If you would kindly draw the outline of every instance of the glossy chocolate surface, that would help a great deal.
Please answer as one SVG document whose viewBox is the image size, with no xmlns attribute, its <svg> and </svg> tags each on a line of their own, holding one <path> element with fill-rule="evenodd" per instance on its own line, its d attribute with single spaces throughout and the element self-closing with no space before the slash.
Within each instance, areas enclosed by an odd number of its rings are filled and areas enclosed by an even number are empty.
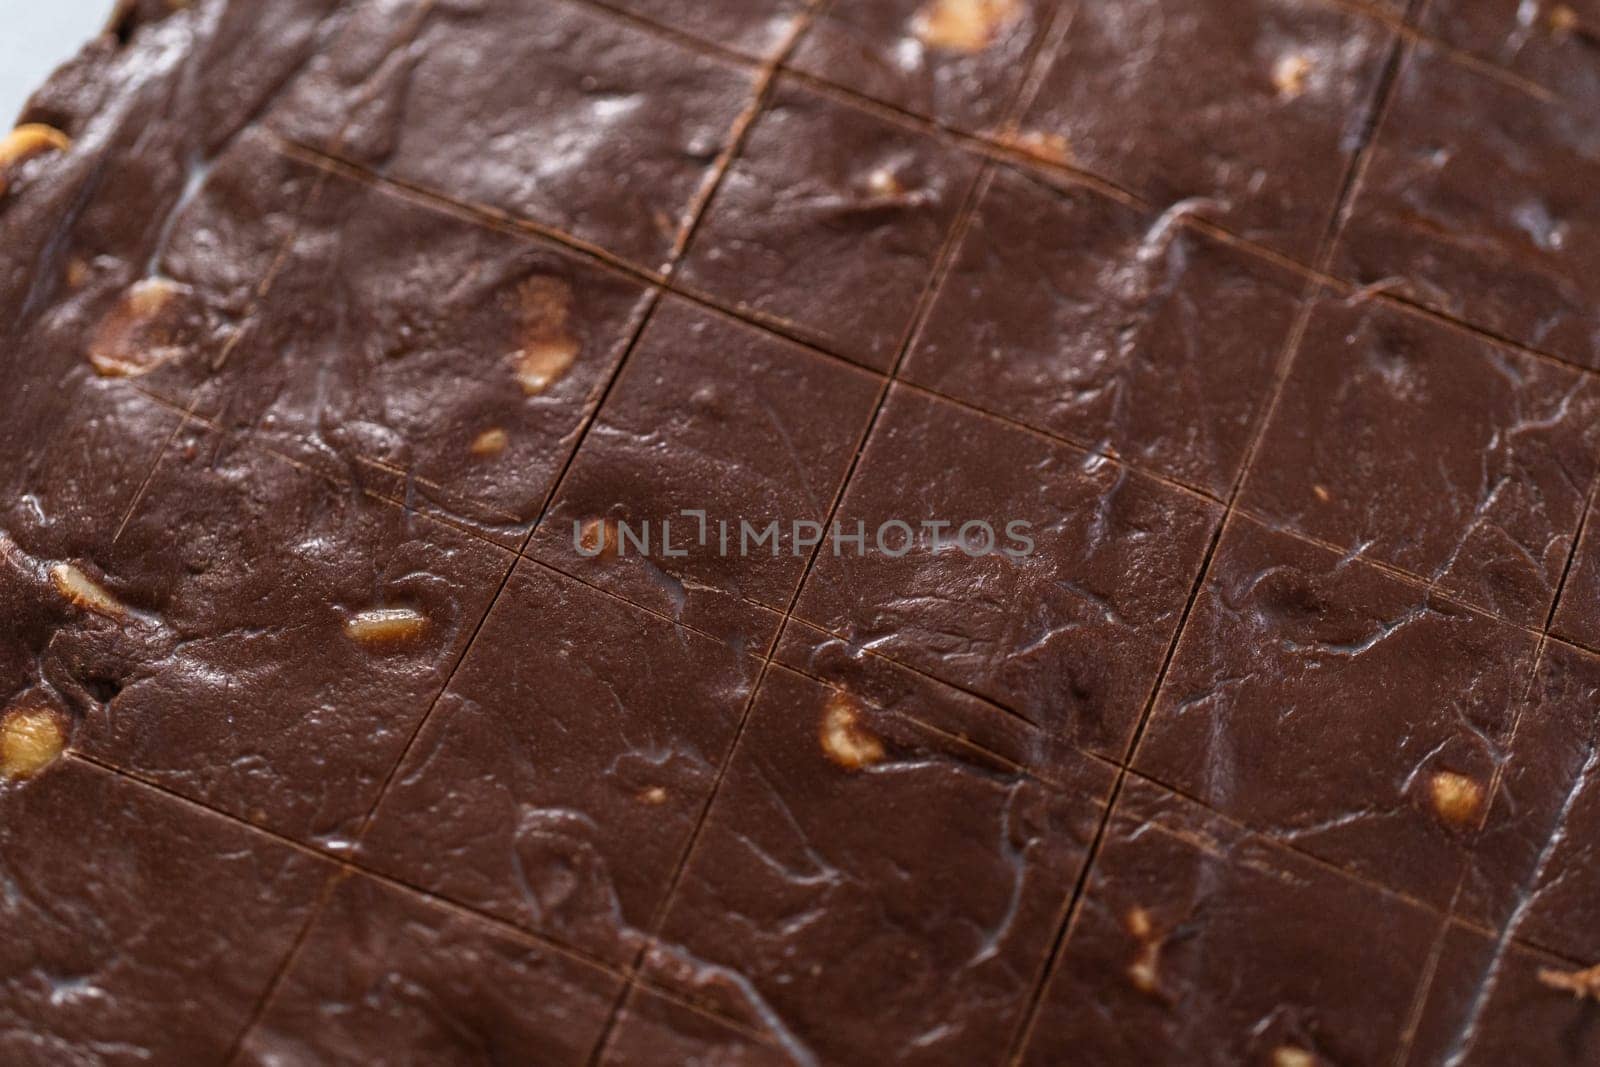
<svg viewBox="0 0 1600 1067">
<path fill-rule="evenodd" d="M 1207 0 L 1176 6 L 1161 0 L 1133 0 L 1112 4 L 1080 4 L 1021 121 L 1025 145 L 1049 157 L 1095 172 L 1165 208 L 1182 203 L 1238 232 L 1305 261 L 1315 256 L 1376 93 L 1393 36 L 1384 24 L 1339 6 L 1308 0 Z"/>
<path fill-rule="evenodd" d="M 1036 552 L 1018 559 L 997 551 L 973 559 L 954 542 L 956 532 L 918 532 L 914 547 L 903 555 L 821 558 L 796 607 L 796 617 L 870 647 L 936 678 L 997 701 L 1051 734 L 1065 735 L 1076 746 L 1118 759 L 1129 742 L 1221 511 L 1211 503 L 1102 459 L 896 386 L 839 509 L 844 526 L 874 529 L 902 514 L 947 515 L 958 525 L 990 514 L 1033 524 Z"/>
<path fill-rule="evenodd" d="M 1068 931 L 1024 1061 L 1043 1065 L 1080 1057 L 1090 1062 L 1303 1063 L 1381 1062 L 1401 1044 L 1412 996 L 1424 973 L 1436 922 L 1422 907 L 1338 875 L 1264 838 L 1244 832 L 1155 787 L 1139 781 L 1126 789 L 1085 892 L 1077 923 Z"/>
<path fill-rule="evenodd" d="M 1591 0 L 1431 0 L 1421 25 L 1446 43 L 1532 81 L 1555 94 L 1578 100 L 1591 99 L 1600 86 L 1600 5 Z"/>
<path fill-rule="evenodd" d="M 805 555 L 795 551 L 795 519 L 824 523 L 880 392 L 877 379 L 846 364 L 676 300 L 667 301 L 652 318 L 581 448 L 529 549 L 536 557 L 611 592 L 758 653 L 772 643 L 806 567 Z M 573 532 L 622 521 L 641 531 L 652 519 L 657 522 L 654 554 L 602 552 L 590 559 L 580 556 Z M 760 529 L 778 521 L 778 552 L 723 550 L 723 522 L 736 517 Z"/>
<path fill-rule="evenodd" d="M 655 24 L 758 59 L 771 56 L 800 24 L 800 16 L 806 9 L 805 0 L 606 0 L 606 6 L 649 20 Z"/>
<path fill-rule="evenodd" d="M 1418 45 L 1400 68 L 1392 103 L 1374 137 L 1371 163 L 1336 251 L 1334 270 L 1358 284 L 1381 286 L 1488 331 L 1590 367 L 1600 366 L 1600 339 L 1592 316 L 1600 257 L 1596 250 L 1596 221 L 1588 209 L 1600 168 L 1600 149 L 1592 120 L 1592 104 L 1545 97 L 1453 64 L 1434 47 Z"/>
<path fill-rule="evenodd" d="M 1448 906 L 1467 851 L 1461 833 L 1481 819 L 1478 803 L 1463 802 L 1461 809 L 1437 803 L 1441 787 L 1455 783 L 1469 799 L 1489 793 L 1499 752 L 1510 742 L 1537 647 L 1536 636 L 1430 597 L 1426 591 L 1333 552 L 1235 518 L 1222 537 L 1135 758 L 1135 768 L 1228 816 L 1294 845 L 1308 854 L 1441 908 Z M 1360 738 L 1362 760 L 1318 760 L 1310 754 L 1335 751 L 1349 738 Z"/>
<path fill-rule="evenodd" d="M 683 282 L 879 372 L 891 367 L 964 198 L 978 172 L 979 160 L 926 133 L 906 128 L 854 105 L 785 81 L 770 100 L 709 207 L 684 261 Z M 872 300 L 853 300 L 849 295 L 869 292 Z"/>
<path fill-rule="evenodd" d="M 1245 461 L 1305 284 L 1302 278 L 1181 225 L 1178 216 L 1140 212 L 1080 186 L 1053 187 L 1035 177 L 1003 169 L 979 206 L 903 371 L 906 379 L 992 412 L 1128 461 L 1224 499 Z"/>
<path fill-rule="evenodd" d="M 1599 385 L 1592 376 L 1384 304 L 1331 296 L 1318 301 L 1240 497 L 1243 506 L 1306 535 L 1426 578 L 1447 592 L 1527 626 L 1541 627 L 1558 590 L 1597 464 Z"/>
<path fill-rule="evenodd" d="M 0 1063 L 13 1064 L 1266 1064 L 1589 1064 L 1600 1054 L 1600 396 L 1593 182 L 1600 135 L 1594 4 L 1455 0 L 134 0 L 34 97 L 0 147 Z"/>
<path fill-rule="evenodd" d="M 1000 134 L 1011 103 L 1023 88 L 1030 58 L 1055 20 L 1074 6 L 1054 0 L 1004 0 L 983 4 L 930 4 L 922 0 L 884 0 L 872 3 L 843 3 L 827 6 L 795 52 L 795 67 L 870 97 L 964 130 Z"/>
</svg>

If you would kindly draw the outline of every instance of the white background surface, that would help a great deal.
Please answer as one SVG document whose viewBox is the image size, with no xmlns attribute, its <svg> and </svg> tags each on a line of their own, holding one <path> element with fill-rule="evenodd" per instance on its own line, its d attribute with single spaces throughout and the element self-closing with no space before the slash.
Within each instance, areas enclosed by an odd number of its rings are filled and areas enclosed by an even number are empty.
<svg viewBox="0 0 1600 1067">
<path fill-rule="evenodd" d="M 113 6 L 113 0 L 0 0 L 0 133 L 10 127 L 27 99 L 58 65 L 73 55 L 105 26 Z"/>
</svg>

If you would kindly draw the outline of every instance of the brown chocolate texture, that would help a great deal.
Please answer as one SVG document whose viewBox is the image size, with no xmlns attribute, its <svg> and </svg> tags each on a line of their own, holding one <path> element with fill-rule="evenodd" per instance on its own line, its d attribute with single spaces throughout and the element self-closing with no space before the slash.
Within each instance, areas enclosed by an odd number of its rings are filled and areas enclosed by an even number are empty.
<svg viewBox="0 0 1600 1067">
<path fill-rule="evenodd" d="M 851 1064 L 1589 1064 L 1599 1053 L 1600 703 L 1600 272 L 1593 261 L 1600 176 L 1600 8 L 1579 0 L 715 0 L 137 0 L 37 93 L 0 146 L 0 1056 L 8 1063 Z M 1026 523 L 1030 551 L 967 550 L 921 521 Z M 825 528 L 871 530 L 911 522 L 895 550 L 837 551 Z M 718 544 L 719 519 L 776 532 L 753 553 Z"/>
</svg>

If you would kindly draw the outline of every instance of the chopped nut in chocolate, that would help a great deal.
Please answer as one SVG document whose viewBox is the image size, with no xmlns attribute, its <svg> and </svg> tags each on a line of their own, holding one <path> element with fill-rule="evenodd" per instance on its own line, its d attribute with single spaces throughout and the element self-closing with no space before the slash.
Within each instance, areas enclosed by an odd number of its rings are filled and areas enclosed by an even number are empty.
<svg viewBox="0 0 1600 1067">
<path fill-rule="evenodd" d="M 415 639 L 426 630 L 427 619 L 412 608 L 378 608 L 357 612 L 345 622 L 345 633 L 355 641 L 372 646 L 398 645 Z"/>
<path fill-rule="evenodd" d="M 11 780 L 31 777 L 59 758 L 65 746 L 64 734 L 58 717 L 46 708 L 16 708 L 0 716 L 0 777 Z"/>
<path fill-rule="evenodd" d="M 878 762 L 884 757 L 882 743 L 860 723 L 859 713 L 846 695 L 835 693 L 829 697 L 823 708 L 819 729 L 819 736 L 824 750 L 830 760 L 848 770 L 858 770 Z"/>
<path fill-rule="evenodd" d="M 71 147 L 70 139 L 59 130 L 41 123 L 25 123 L 13 129 L 0 140 L 0 197 L 7 191 L 10 171 L 35 156 L 48 152 L 64 152 Z"/>
</svg>

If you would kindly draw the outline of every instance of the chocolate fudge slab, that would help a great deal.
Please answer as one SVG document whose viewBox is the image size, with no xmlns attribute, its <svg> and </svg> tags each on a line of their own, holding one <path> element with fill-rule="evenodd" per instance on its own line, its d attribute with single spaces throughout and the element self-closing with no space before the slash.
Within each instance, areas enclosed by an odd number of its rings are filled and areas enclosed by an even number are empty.
<svg viewBox="0 0 1600 1067">
<path fill-rule="evenodd" d="M 873 369 L 887 371 L 893 364 L 946 237 L 979 170 L 979 160 L 930 135 L 788 80 L 780 83 L 712 201 L 686 255 L 681 277 L 685 286 L 736 305 L 739 309 Z"/>
<path fill-rule="evenodd" d="M 703 811 L 762 662 L 542 567 L 522 562 L 436 710 L 400 767 L 359 853 L 364 863 L 620 966 L 630 963 L 664 898 L 675 864 Z"/>
<path fill-rule="evenodd" d="M 99 697 L 86 712 L 77 742 L 83 751 L 206 804 L 337 853 L 350 848 L 389 771 L 434 700 L 513 560 L 510 554 L 456 531 L 201 427 L 181 432 L 155 472 L 118 541 L 118 565 L 107 564 L 104 585 L 127 609 L 118 626 L 80 624 L 58 632 L 51 645 L 52 665 Z"/>
<path fill-rule="evenodd" d="M 0 912 L 8 934 L 0 946 L 0 1057 L 13 1064 L 221 1063 L 252 1013 L 314 904 L 330 865 L 230 821 L 69 756 L 56 761 L 25 781 L 0 783 Z"/>
<path fill-rule="evenodd" d="M 1223 498 L 1241 469 L 1258 419 L 1263 413 L 1305 283 L 1298 277 L 1184 226 L 1181 216 L 1141 212 L 1081 186 L 1056 187 L 1024 173 L 1001 167 L 980 205 L 903 371 L 904 379 L 1108 453 Z"/>
<path fill-rule="evenodd" d="M 1592 0 L 1431 0 L 1420 27 L 1447 43 L 1530 80 L 1553 93 L 1580 102 L 1593 101 L 1600 92 L 1600 4 Z"/>
<path fill-rule="evenodd" d="M 1121 798 L 1043 999 L 1037 1022 L 1023 1046 L 1022 1063 L 1160 1063 L 1300 1065 L 1385 1062 L 1398 1047 L 1440 920 L 1415 904 L 1344 877 L 1237 829 L 1149 783 L 1131 779 Z"/>
<path fill-rule="evenodd" d="M 708 55 L 583 5 L 554 0 L 493 0 L 489 3 L 428 5 L 403 54 L 365 80 L 344 84 L 330 77 L 307 83 L 305 103 L 290 94 L 272 119 L 275 126 L 296 142 L 324 143 L 342 129 L 345 156 L 395 179 L 541 223 L 651 269 L 666 267 L 693 202 L 731 140 L 736 121 L 754 100 L 755 71 Z"/>
<path fill-rule="evenodd" d="M 775 667 L 767 676 L 646 967 L 651 979 L 765 1030 L 799 1062 L 963 1062 L 996 1055 L 1020 1016 L 1046 951 L 1051 924 L 1084 859 L 1112 780 L 1110 767 L 1085 759 L 1067 789 L 1054 789 L 841 692 Z"/>
<path fill-rule="evenodd" d="M 1419 46 L 1408 56 L 1397 79 L 1394 100 L 1373 141 L 1373 152 L 1333 258 L 1333 271 L 1360 285 L 1379 286 L 1493 333 L 1590 367 L 1600 366 L 1600 333 L 1593 313 L 1600 267 L 1594 215 L 1589 209 L 1600 163 L 1590 109 L 1545 98 L 1447 60 L 1435 49 Z"/>
<path fill-rule="evenodd" d="M 1448 907 L 1493 793 L 1499 752 L 1512 733 L 1537 648 L 1537 636 L 1460 607 L 1361 562 L 1235 517 L 1225 531 L 1176 653 L 1134 762 L 1135 769 L 1268 836 L 1418 900 Z M 1358 746 L 1360 760 L 1332 760 L 1325 755 Z"/>
<path fill-rule="evenodd" d="M 795 522 L 824 523 L 882 388 L 875 375 L 674 299 L 660 306 L 605 401 L 531 547 L 536 558 L 648 608 L 759 652 L 768 648 L 799 585 L 809 552 L 797 550 Z M 623 538 L 623 528 L 651 539 L 648 555 Z M 778 531 L 761 544 L 744 544 L 745 527 L 753 538 L 775 523 Z"/>
<path fill-rule="evenodd" d="M 1266 519 L 1434 582 L 1445 592 L 1521 624 L 1541 627 L 1556 594 L 1594 476 L 1600 393 L 1592 376 L 1509 349 L 1453 326 L 1359 295 L 1318 301 L 1240 497 L 1241 506 Z"/>
<path fill-rule="evenodd" d="M 836 516 L 846 534 L 861 526 L 874 546 L 881 526 L 888 552 L 823 551 L 795 609 L 798 619 L 1009 707 L 1036 726 L 1080 748 L 1119 759 L 1128 745 L 1203 560 L 1222 510 L 1198 497 L 1093 455 L 897 385 L 889 397 Z M 957 525 L 939 531 L 886 526 L 904 516 L 937 516 Z M 995 533 L 991 544 L 977 527 L 963 549 L 959 525 L 987 521 Z M 1032 553 L 1007 533 L 1012 522 L 1029 523 Z"/>
<path fill-rule="evenodd" d="M 811 5 L 805 0 L 599 0 L 606 5 L 755 59 L 772 58 L 797 29 L 801 16 Z"/>
<path fill-rule="evenodd" d="M 262 1017 L 241 1050 L 238 1062 L 252 1064 L 362 1062 L 455 1064 L 514 1063 L 581 1065 L 598 1037 L 622 978 L 555 950 L 516 937 L 478 917 L 357 874 L 343 875 Z"/>
<path fill-rule="evenodd" d="M 1584 969 L 1567 960 L 1495 938 L 1460 924 L 1453 924 L 1444 937 L 1427 1004 L 1420 1018 L 1407 1064 L 1417 1065 L 1449 1063 L 1469 1067 L 1528 1062 L 1567 1067 L 1594 1062 L 1600 1055 L 1600 1024 L 1592 1001 L 1559 983 L 1583 974 Z"/>
<path fill-rule="evenodd" d="M 13 1063 L 1269 1063 L 1584 1062 L 1600 984 L 1595 908 L 1596 500 L 1600 455 L 1588 270 L 1588 1 L 1466 7 L 1450 0 L 271 0 L 130 0 L 0 140 L 0 908 L 0 1062 Z M 720 521 L 779 524 L 774 553 L 711 550 Z M 622 551 L 624 521 L 653 526 L 648 557 Z M 794 521 L 835 523 L 812 554 Z"/>
<path fill-rule="evenodd" d="M 514 549 L 532 527 L 599 396 L 635 333 L 646 301 L 639 283 L 560 249 L 339 176 L 329 176 L 297 218 L 294 239 L 275 267 L 272 286 L 254 310 L 251 333 L 209 377 L 227 425 L 254 430 L 263 440 L 335 475 L 363 478 L 418 507 L 425 502 Z"/>
<path fill-rule="evenodd" d="M 1117 4 L 1079 4 L 1033 103 L 1021 119 L 1024 141 L 1040 153 L 1117 182 L 1165 210 L 1177 205 L 1218 220 L 1240 234 L 1308 263 L 1314 258 L 1371 107 L 1394 35 L 1389 26 L 1354 9 L 1306 0 L 1202 0 L 1175 6 L 1163 0 L 1131 0 Z"/>
<path fill-rule="evenodd" d="M 1028 60 L 1060 9 L 1074 7 L 1054 0 L 898 0 L 864 3 L 857 0 L 840 0 L 825 7 L 795 53 L 793 66 L 831 82 L 965 131 L 1000 134 L 1013 100 L 1022 89 Z"/>
</svg>

